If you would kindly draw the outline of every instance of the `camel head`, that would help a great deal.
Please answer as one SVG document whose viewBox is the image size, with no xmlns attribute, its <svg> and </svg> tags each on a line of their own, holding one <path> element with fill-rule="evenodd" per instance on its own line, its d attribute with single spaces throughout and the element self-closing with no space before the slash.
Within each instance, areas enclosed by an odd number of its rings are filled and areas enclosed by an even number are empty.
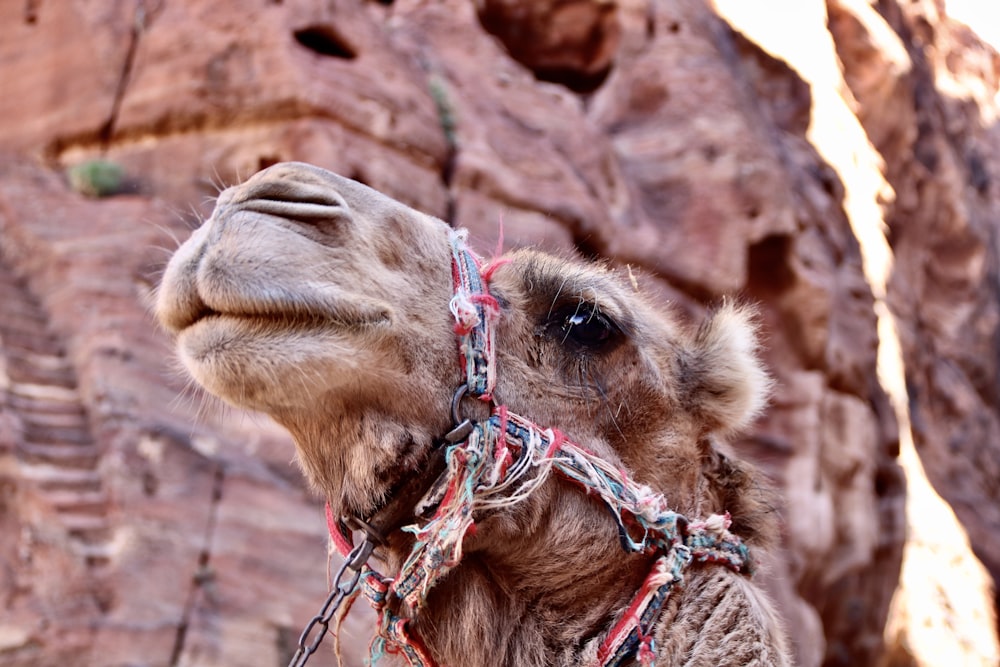
<svg viewBox="0 0 1000 667">
<path fill-rule="evenodd" d="M 765 403 L 769 381 L 759 361 L 752 315 L 746 308 L 725 304 L 694 331 L 647 303 L 630 280 L 610 269 L 524 250 L 482 264 L 465 249 L 463 237 L 445 224 L 359 184 L 310 165 L 278 164 L 221 193 L 214 214 L 177 250 L 162 279 L 155 314 L 176 337 L 181 361 L 199 385 L 228 402 L 267 413 L 293 433 L 304 472 L 338 516 L 363 518 L 391 530 L 378 558 L 398 569 L 409 547 L 426 549 L 400 528 L 400 506 L 408 523 L 419 523 L 415 504 L 441 486 L 442 451 L 456 424 L 467 417 L 483 434 L 487 418 L 525 420 L 544 429 L 550 443 L 539 460 L 552 465 L 571 440 L 573 456 L 594 461 L 657 503 L 657 521 L 673 512 L 730 523 L 720 513 L 732 513 L 732 532 L 752 544 L 772 537 L 774 522 L 768 498 L 748 470 L 716 449 L 717 438 L 747 425 Z M 446 664 L 572 665 L 597 651 L 598 637 L 648 577 L 651 553 L 641 547 L 624 556 L 612 546 L 628 539 L 626 524 L 612 522 L 599 501 L 539 472 L 529 493 L 503 496 L 502 510 L 474 517 L 479 530 L 440 531 L 438 536 L 467 535 L 462 566 L 431 591 L 415 626 Z M 686 634 L 667 623 L 658 639 L 666 654 L 686 655 L 705 613 L 727 613 L 782 652 L 779 625 L 737 574 L 707 574 L 685 589 L 695 599 L 734 599 L 726 607 L 694 602 L 699 613 L 684 612 L 695 629 Z M 468 335 L 466 315 L 489 331 L 484 387 L 471 380 L 480 376 Z M 758 645 L 726 634 L 711 664 L 747 664 L 731 647 Z M 518 634 L 484 635 L 483 624 L 467 622 L 477 613 Z M 484 284 L 473 293 L 460 289 L 469 274 Z M 469 457 L 476 436 L 454 436 Z M 437 520 L 452 495 L 439 495 Z M 621 636 L 609 631 L 603 646 Z M 476 389 L 462 399 L 459 387 Z"/>
<path fill-rule="evenodd" d="M 341 512 L 367 517 L 402 479 L 420 475 L 433 448 L 453 425 L 451 400 L 464 379 L 449 301 L 453 292 L 451 232 L 444 222 L 414 210 L 356 182 L 306 164 L 278 164 L 223 192 L 212 215 L 175 254 L 163 279 L 155 309 L 160 322 L 176 336 L 181 361 L 199 385 L 230 403 L 268 413 L 293 434 L 305 474 Z M 756 356 L 756 336 L 748 311 L 726 304 L 694 332 L 648 304 L 629 281 L 609 269 L 524 250 L 490 263 L 488 287 L 499 311 L 495 326 L 496 378 L 493 401 L 546 427 L 558 428 L 577 443 L 677 502 L 678 511 L 717 511 L 708 480 L 718 463 L 711 437 L 746 426 L 765 402 L 769 382 Z M 459 409 L 474 418 L 484 418 L 488 406 L 468 397 Z"/>
</svg>

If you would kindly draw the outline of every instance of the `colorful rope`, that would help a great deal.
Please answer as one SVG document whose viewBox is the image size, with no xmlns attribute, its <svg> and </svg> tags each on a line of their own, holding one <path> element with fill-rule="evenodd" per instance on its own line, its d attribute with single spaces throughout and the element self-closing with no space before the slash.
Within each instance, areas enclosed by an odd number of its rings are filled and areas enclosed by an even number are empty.
<svg viewBox="0 0 1000 667">
<path fill-rule="evenodd" d="M 466 242 L 467 230 L 450 231 L 452 258 L 454 295 L 448 306 L 455 319 L 455 332 L 459 339 L 459 349 L 464 368 L 469 395 L 487 401 L 491 400 L 495 382 L 495 351 L 493 346 L 492 323 L 499 311 L 497 302 L 486 288 L 480 268 L 479 260 L 469 249 Z"/>
<path fill-rule="evenodd" d="M 747 548 L 729 530 L 729 515 L 713 515 L 703 522 L 689 522 L 681 515 L 669 510 L 663 497 L 552 430 L 542 428 L 500 406 L 487 421 L 477 423 L 468 439 L 447 449 L 447 488 L 431 519 L 423 526 L 413 525 L 403 528 L 417 537 L 410 554 L 395 579 L 386 579 L 367 569 L 363 576 L 364 592 L 381 616 L 380 632 L 371 652 L 373 664 L 383 652 L 402 653 L 413 667 L 430 667 L 426 651 L 407 630 L 407 619 L 399 614 L 399 604 L 405 605 L 407 618 L 416 616 L 424 604 L 429 590 L 461 561 L 464 538 L 475 530 L 475 512 L 512 506 L 524 500 L 554 472 L 576 484 L 604 503 L 619 527 L 623 548 L 630 552 L 660 554 L 635 599 L 603 641 L 599 651 L 599 666 L 617 666 L 637 656 L 642 664 L 650 664 L 656 650 L 651 637 L 665 601 L 691 562 L 716 562 L 739 572 L 749 563 Z"/>
</svg>

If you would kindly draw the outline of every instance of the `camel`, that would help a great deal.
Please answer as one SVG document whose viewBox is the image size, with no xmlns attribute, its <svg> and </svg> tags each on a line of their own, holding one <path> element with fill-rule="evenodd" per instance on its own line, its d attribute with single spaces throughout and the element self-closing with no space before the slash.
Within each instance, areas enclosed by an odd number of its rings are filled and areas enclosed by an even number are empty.
<svg viewBox="0 0 1000 667">
<path fill-rule="evenodd" d="M 411 664 L 513 667 L 567 665 L 790 665 L 788 643 L 773 605 L 748 575 L 776 536 L 774 502 L 757 473 L 725 451 L 724 439 L 748 425 L 764 407 L 771 382 L 760 360 L 752 308 L 726 301 L 696 329 L 651 304 L 613 269 L 523 249 L 484 263 L 469 250 L 463 234 L 362 184 L 313 166 L 282 162 L 221 193 L 212 216 L 176 251 L 165 272 L 156 301 L 157 319 L 174 335 L 182 364 L 203 388 L 231 404 L 266 412 L 291 432 L 304 475 L 327 501 L 332 536 L 346 553 L 358 533 L 375 551 L 363 570 L 382 594 L 383 623 L 373 651 L 401 652 Z"/>
</svg>

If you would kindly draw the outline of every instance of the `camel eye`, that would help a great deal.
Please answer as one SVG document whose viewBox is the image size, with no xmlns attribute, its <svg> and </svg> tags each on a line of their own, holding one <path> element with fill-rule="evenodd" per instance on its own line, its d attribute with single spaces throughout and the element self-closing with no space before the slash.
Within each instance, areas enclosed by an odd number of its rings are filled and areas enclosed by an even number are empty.
<svg viewBox="0 0 1000 667">
<path fill-rule="evenodd" d="M 616 339 L 618 335 L 618 329 L 610 319 L 598 311 L 595 307 L 587 305 L 576 305 L 572 309 L 560 314 L 556 321 L 559 325 L 559 336 L 563 343 L 571 343 L 579 347 L 593 350 L 604 347 Z"/>
</svg>

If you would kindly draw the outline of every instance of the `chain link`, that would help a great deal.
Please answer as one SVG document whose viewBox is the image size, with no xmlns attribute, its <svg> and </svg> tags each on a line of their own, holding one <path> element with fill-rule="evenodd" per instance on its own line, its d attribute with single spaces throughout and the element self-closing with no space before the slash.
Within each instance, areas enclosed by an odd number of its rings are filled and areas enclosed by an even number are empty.
<svg viewBox="0 0 1000 667">
<path fill-rule="evenodd" d="M 345 599 L 353 594 L 359 585 L 362 569 L 375 547 L 375 543 L 368 536 L 350 552 L 334 577 L 332 589 L 317 615 L 308 622 L 299 638 L 296 651 L 289 663 L 288 667 L 304 667 L 311 655 L 316 652 L 328 631 L 330 622 Z M 348 580 L 342 580 L 349 569 L 352 573 Z M 315 631 L 315 635 L 310 642 L 310 636 Z"/>
</svg>

